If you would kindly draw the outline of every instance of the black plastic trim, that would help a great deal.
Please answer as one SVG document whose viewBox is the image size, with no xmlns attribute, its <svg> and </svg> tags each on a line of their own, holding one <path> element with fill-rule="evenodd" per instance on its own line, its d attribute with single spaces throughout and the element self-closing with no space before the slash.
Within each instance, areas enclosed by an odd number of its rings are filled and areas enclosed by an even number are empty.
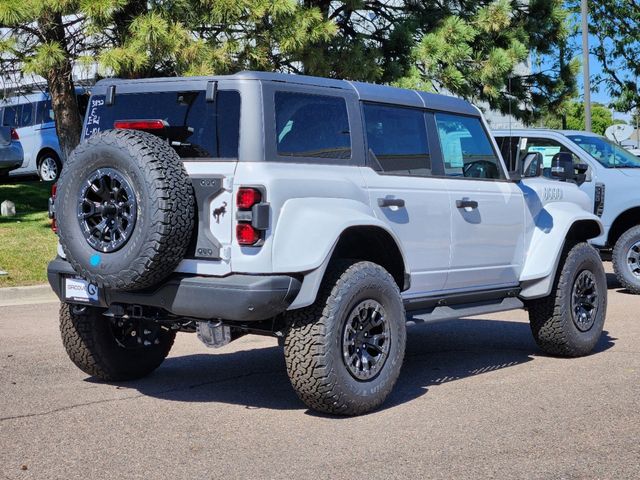
<svg viewBox="0 0 640 480">
<path fill-rule="evenodd" d="M 191 275 L 174 274 L 162 284 L 152 289 L 137 291 L 128 291 L 109 289 L 99 289 L 99 301 L 94 305 L 105 307 L 115 304 L 150 306 L 163 309 L 177 316 L 204 319 L 217 319 L 233 321 L 259 321 L 272 318 L 286 310 L 300 291 L 301 279 L 287 275 L 271 275 L 267 276 L 232 274 L 225 277 L 211 277 Z M 49 263 L 47 272 L 49 283 L 58 297 L 63 301 L 75 303 L 64 298 L 64 278 L 78 276 L 69 263 L 58 257 Z"/>
<path fill-rule="evenodd" d="M 209 206 L 213 199 L 220 195 L 224 190 L 222 185 L 223 177 L 219 175 L 198 175 L 191 178 L 196 200 L 198 212 L 198 220 L 196 245 L 194 253 L 194 258 L 216 259 L 220 258 L 220 253 L 221 245 L 215 237 L 211 234 L 210 227 L 210 222 L 215 219 L 209 216 Z M 222 215 L 226 214 L 228 205 L 222 203 L 214 213 L 215 214 Z"/>
<path fill-rule="evenodd" d="M 467 304 L 472 304 L 495 301 L 510 297 L 518 297 L 521 287 L 512 287 L 510 288 L 504 288 L 471 292 L 458 293 L 441 296 L 433 296 L 405 299 L 404 303 L 406 311 L 411 312 L 428 312 L 439 306 L 447 306 Z"/>
</svg>

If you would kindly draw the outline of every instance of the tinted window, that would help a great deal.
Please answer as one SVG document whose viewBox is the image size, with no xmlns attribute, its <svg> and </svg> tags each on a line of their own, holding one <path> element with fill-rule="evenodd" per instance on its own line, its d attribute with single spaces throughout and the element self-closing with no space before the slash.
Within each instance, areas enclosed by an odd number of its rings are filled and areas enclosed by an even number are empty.
<svg viewBox="0 0 640 480">
<path fill-rule="evenodd" d="M 52 122 L 54 121 L 54 115 L 50 99 L 45 101 L 38 102 L 37 107 L 37 112 L 36 123 L 40 124 Z"/>
<path fill-rule="evenodd" d="M 33 104 L 29 103 L 22 105 L 22 111 L 21 109 L 18 125 L 21 127 L 30 126 L 33 122 Z"/>
<path fill-rule="evenodd" d="M 369 155 L 373 168 L 388 173 L 411 175 L 430 175 L 431 167 L 424 114 L 421 110 L 369 104 L 364 104 L 364 112 L 366 132 Z"/>
<path fill-rule="evenodd" d="M 2 122 L 2 126 L 7 126 L 16 127 L 18 119 L 18 111 L 21 106 L 5 106 Z"/>
<path fill-rule="evenodd" d="M 275 92 L 276 133 L 277 149 L 279 155 L 288 156 L 313 157 L 343 159 L 351 158 L 351 146 L 349 126 L 346 104 L 344 98 L 286 92 Z"/>
<path fill-rule="evenodd" d="M 456 176 L 474 178 L 498 179 L 505 178 L 500 163 L 493 149 L 487 134 L 478 118 L 450 114 L 436 113 L 436 119 L 445 167 L 445 175 L 450 176 Z"/>
<path fill-rule="evenodd" d="M 104 105 L 104 96 L 93 96 L 90 101 L 84 134 L 85 138 L 100 131 L 112 129 L 116 120 L 130 120 L 159 119 L 164 120 L 167 126 L 164 130 L 152 132 L 164 138 L 167 138 L 180 156 L 187 157 L 237 158 L 238 154 L 240 107 L 240 94 L 235 91 L 218 91 L 215 102 L 206 102 L 204 91 L 187 91 L 183 92 L 171 92 L 123 94 L 117 95 L 113 106 Z"/>
<path fill-rule="evenodd" d="M 520 139 L 519 148 L 520 158 L 524 158 L 528 153 L 536 152 L 541 154 L 543 159 L 543 176 L 547 177 L 551 177 L 551 165 L 553 158 L 557 153 L 564 152 L 571 153 L 575 165 L 581 163 L 579 157 L 571 152 L 569 149 L 557 141 L 552 139 L 529 137 L 524 137 Z"/>
</svg>

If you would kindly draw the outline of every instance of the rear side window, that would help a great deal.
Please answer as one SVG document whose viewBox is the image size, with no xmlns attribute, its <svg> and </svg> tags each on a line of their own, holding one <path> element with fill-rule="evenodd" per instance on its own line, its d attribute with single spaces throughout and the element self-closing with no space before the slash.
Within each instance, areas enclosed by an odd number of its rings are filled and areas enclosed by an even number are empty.
<svg viewBox="0 0 640 480">
<path fill-rule="evenodd" d="M 275 92 L 276 133 L 277 153 L 282 156 L 311 157 L 341 159 L 349 159 L 351 155 L 351 145 L 349 124 L 345 99 L 338 97 L 287 92 Z"/>
<path fill-rule="evenodd" d="M 419 110 L 371 104 L 364 104 L 364 118 L 369 156 L 374 169 L 387 173 L 418 176 L 431 175 L 431 166 L 424 113 Z"/>
<path fill-rule="evenodd" d="M 3 116 L 2 121 L 2 125 L 5 126 L 16 127 L 18 123 L 18 113 L 21 109 L 19 105 L 14 106 L 9 106 L 5 107 Z"/>
<path fill-rule="evenodd" d="M 114 106 L 105 106 L 105 96 L 96 95 L 91 98 L 84 131 L 84 139 L 100 131 L 112 129 L 117 120 L 163 120 L 167 127 L 152 133 L 167 139 L 181 157 L 226 158 L 238 158 L 240 108 L 240 94 L 236 91 L 221 90 L 217 92 L 215 102 L 206 102 L 204 91 L 162 92 L 150 92 L 116 95 Z"/>
<path fill-rule="evenodd" d="M 18 126 L 21 127 L 31 126 L 33 122 L 33 104 L 28 103 L 22 105 L 22 110 L 21 110 L 19 119 Z"/>
<path fill-rule="evenodd" d="M 500 162 L 493 149 L 488 136 L 479 118 L 445 113 L 436 113 L 436 120 L 445 166 L 445 172 L 447 176 L 472 178 L 495 179 L 505 178 Z"/>
<path fill-rule="evenodd" d="M 37 112 L 36 123 L 39 124 L 49 123 L 54 121 L 54 114 L 50 99 L 45 101 L 38 102 L 37 107 Z"/>
</svg>

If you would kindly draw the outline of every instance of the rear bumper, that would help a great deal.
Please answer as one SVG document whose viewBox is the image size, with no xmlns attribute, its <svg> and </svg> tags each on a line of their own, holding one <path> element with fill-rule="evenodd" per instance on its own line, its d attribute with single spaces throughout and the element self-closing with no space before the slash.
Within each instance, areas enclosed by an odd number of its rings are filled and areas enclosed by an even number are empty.
<svg viewBox="0 0 640 480">
<path fill-rule="evenodd" d="M 136 291 L 125 291 L 110 289 L 100 289 L 97 306 L 108 307 L 113 304 L 130 305 L 140 305 L 160 308 L 178 316 L 205 319 L 218 319 L 234 321 L 257 321 L 269 319 L 285 311 L 299 293 L 301 280 L 288 275 L 273 275 L 265 276 L 234 274 L 223 277 L 190 276 L 174 274 L 161 284 L 151 289 Z M 65 299 L 64 278 L 77 275 L 68 262 L 58 257 L 48 264 L 48 280 L 56 295 L 63 301 L 71 301 Z"/>
<path fill-rule="evenodd" d="M 21 167 L 23 163 L 23 153 L 21 148 L 15 145 L 11 145 L 7 146 L 0 146 L 0 171 L 7 172 L 14 169 Z"/>
</svg>

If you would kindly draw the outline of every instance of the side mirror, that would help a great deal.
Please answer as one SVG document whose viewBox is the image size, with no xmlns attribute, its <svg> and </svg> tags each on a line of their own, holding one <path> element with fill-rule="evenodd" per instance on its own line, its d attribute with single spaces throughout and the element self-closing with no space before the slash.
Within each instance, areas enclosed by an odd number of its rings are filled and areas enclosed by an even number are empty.
<svg viewBox="0 0 640 480">
<path fill-rule="evenodd" d="M 577 185 L 582 185 L 587 179 L 588 164 L 580 163 L 579 164 L 575 164 L 574 167 L 576 173 L 575 178 Z"/>
<path fill-rule="evenodd" d="M 551 178 L 558 179 L 556 180 L 575 182 L 576 180 L 575 168 L 573 162 L 572 154 L 568 152 L 559 152 L 553 156 L 551 164 Z"/>
<path fill-rule="evenodd" d="M 542 175 L 543 169 L 543 155 L 539 152 L 531 152 L 526 155 L 522 161 L 522 177 L 525 178 L 538 177 Z"/>
</svg>

